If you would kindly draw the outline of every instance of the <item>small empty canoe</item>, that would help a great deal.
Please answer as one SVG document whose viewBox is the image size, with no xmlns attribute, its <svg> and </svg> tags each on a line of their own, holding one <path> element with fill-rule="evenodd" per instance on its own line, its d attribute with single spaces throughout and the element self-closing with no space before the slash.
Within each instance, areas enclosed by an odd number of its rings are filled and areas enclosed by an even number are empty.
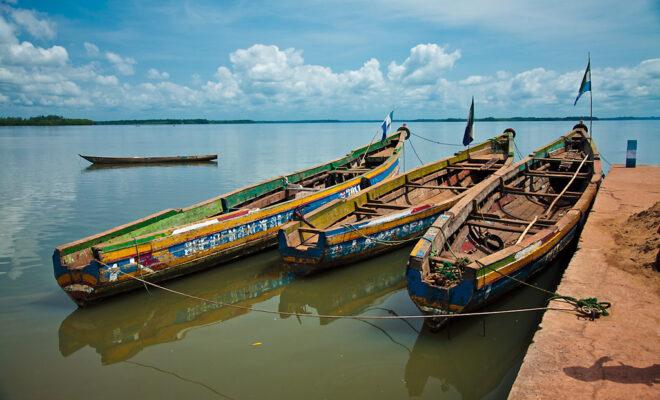
<svg viewBox="0 0 660 400">
<path fill-rule="evenodd" d="M 514 149 L 513 139 L 515 132 L 509 128 L 501 135 L 448 157 L 419 167 L 368 188 L 350 198 L 338 200 L 311 212 L 298 221 L 292 222 L 282 227 L 278 237 L 280 253 L 284 262 L 298 275 L 307 275 L 329 268 L 351 263 L 410 244 L 420 237 L 440 214 L 451 207 L 474 186 L 505 166 L 512 165 Z"/>
<path fill-rule="evenodd" d="M 219 157 L 217 154 L 201 155 L 177 156 L 145 157 L 113 157 L 91 156 L 79 154 L 79 156 L 94 164 L 143 164 L 166 163 L 183 163 L 206 162 L 215 160 Z"/>
<path fill-rule="evenodd" d="M 600 159 L 592 139 L 587 137 L 587 127 L 580 123 L 568 134 L 539 149 L 515 165 L 497 172 L 490 178 L 480 184 L 480 188 L 465 196 L 444 214 L 439 216 L 412 250 L 406 273 L 409 296 L 423 313 L 438 316 L 424 321 L 432 328 L 438 328 L 449 319 L 448 315 L 472 311 L 492 301 L 525 281 L 548 265 L 576 238 L 585 221 L 602 179 Z"/>
</svg>

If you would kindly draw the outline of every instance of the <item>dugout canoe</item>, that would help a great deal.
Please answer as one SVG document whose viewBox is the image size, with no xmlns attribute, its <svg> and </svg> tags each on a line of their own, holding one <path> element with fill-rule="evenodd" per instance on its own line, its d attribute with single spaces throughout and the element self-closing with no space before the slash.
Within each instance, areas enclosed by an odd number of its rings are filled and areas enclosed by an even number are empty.
<svg viewBox="0 0 660 400">
<path fill-rule="evenodd" d="M 425 320 L 432 329 L 440 328 L 450 318 L 445 315 L 471 311 L 491 302 L 528 279 L 547 265 L 576 238 L 585 221 L 602 179 L 600 158 L 592 139 L 588 137 L 586 126 L 578 123 L 571 132 L 537 150 L 516 164 L 499 172 L 481 184 L 481 188 L 464 197 L 446 213 L 439 216 L 412 250 L 406 272 L 408 291 L 412 300 L 423 313 L 438 317 Z"/>
<path fill-rule="evenodd" d="M 92 156 L 79 154 L 79 156 L 93 164 L 106 164 L 110 165 L 125 164 L 147 164 L 170 163 L 185 163 L 206 162 L 215 160 L 219 157 L 217 154 L 199 155 L 175 156 L 147 157 L 114 157 Z"/>
<path fill-rule="evenodd" d="M 81 306 L 100 299 L 144 286 L 135 277 L 156 282 L 180 276 L 260 251 L 277 244 L 277 231 L 282 224 L 290 221 L 295 210 L 301 213 L 308 212 L 340 197 L 347 197 L 398 172 L 400 151 L 409 132 L 403 128 L 385 139 L 354 150 L 343 157 L 323 164 L 236 190 L 183 209 L 169 209 L 92 236 L 57 247 L 53 256 L 54 274 L 58 283 L 74 302 Z"/>
<path fill-rule="evenodd" d="M 293 221 L 283 226 L 278 235 L 278 247 L 283 260 L 291 271 L 299 275 L 306 275 L 330 268 L 354 262 L 395 249 L 419 238 L 440 213 L 448 209 L 473 186 L 503 167 L 512 164 L 515 132 L 509 128 L 503 134 L 449 157 L 422 166 L 369 188 L 347 199 L 341 199 L 313 211 L 298 221 Z"/>
</svg>

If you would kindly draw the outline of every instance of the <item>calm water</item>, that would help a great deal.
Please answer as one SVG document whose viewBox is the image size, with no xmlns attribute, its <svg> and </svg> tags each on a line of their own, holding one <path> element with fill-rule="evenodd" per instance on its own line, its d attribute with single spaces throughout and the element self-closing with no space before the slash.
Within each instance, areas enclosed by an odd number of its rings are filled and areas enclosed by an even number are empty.
<svg viewBox="0 0 660 400">
<path fill-rule="evenodd" d="M 232 399 L 293 398 L 500 398 L 508 392 L 540 315 L 528 314 L 464 319 L 437 335 L 423 330 L 419 320 L 368 321 L 297 318 L 218 307 L 154 290 L 142 291 L 79 311 L 55 283 L 50 259 L 54 247 L 166 208 L 185 206 L 244 185 L 334 158 L 370 140 L 378 124 L 295 124 L 287 125 L 149 126 L 26 128 L 0 128 L 0 305 L 0 398 L 26 398 L 115 399 L 127 396 L 145 398 L 225 398 Z M 398 315 L 419 314 L 405 292 L 404 269 L 409 247 L 378 258 L 311 278 L 295 280 L 284 273 L 274 250 L 167 284 L 170 288 L 208 298 L 267 310 L 333 314 Z M 600 122 L 593 125 L 600 151 L 610 162 L 623 163 L 627 139 L 638 139 L 638 163 L 660 162 L 660 121 Z M 218 165 L 92 169 L 76 154 L 125 155 L 159 155 L 220 152 Z M 573 123 L 481 123 L 476 126 L 478 141 L 512 126 L 518 132 L 517 143 L 523 154 L 569 130 Z M 463 123 L 423 123 L 411 125 L 413 132 L 439 141 L 459 143 Z M 543 305 L 543 296 L 522 288 L 490 308 L 507 309 Z M 424 163 L 452 153 L 458 148 L 431 144 L 414 137 L 412 143 Z M 536 279 L 546 288 L 555 285 L 565 260 Z M 420 163 L 407 144 L 405 162 L 408 169 Z"/>
</svg>

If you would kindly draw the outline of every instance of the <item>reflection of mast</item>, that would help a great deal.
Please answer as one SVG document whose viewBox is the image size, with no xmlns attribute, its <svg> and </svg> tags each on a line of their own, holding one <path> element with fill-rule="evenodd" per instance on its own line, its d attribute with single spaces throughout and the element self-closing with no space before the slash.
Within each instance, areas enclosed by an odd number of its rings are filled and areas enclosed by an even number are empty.
<svg viewBox="0 0 660 400">
<path fill-rule="evenodd" d="M 132 296 L 88 309 L 78 309 L 68 316 L 62 323 L 59 330 L 60 348 L 62 355 L 67 356 L 87 345 L 93 347 L 101 355 L 103 364 L 109 364 L 130 359 L 146 347 L 184 339 L 186 332 L 190 329 L 222 322 L 248 313 L 248 311 L 205 302 L 161 292 L 153 292 L 147 302 Z M 207 272 L 202 276 L 192 277 L 181 283 L 193 289 L 187 291 L 197 296 L 225 303 L 249 306 L 262 302 L 280 294 L 282 288 L 293 280 L 293 276 L 271 265 L 253 262 L 249 265 L 242 265 L 238 268 L 225 268 Z"/>
</svg>

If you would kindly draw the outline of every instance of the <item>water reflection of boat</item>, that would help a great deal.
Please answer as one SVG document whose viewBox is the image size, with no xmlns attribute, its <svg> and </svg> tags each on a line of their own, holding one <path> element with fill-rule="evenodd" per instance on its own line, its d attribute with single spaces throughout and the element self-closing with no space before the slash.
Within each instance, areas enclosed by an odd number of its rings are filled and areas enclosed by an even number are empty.
<svg viewBox="0 0 660 400">
<path fill-rule="evenodd" d="M 161 168 L 178 168 L 201 167 L 218 167 L 218 161 L 201 161 L 199 162 L 192 162 L 180 164 L 174 163 L 161 163 L 139 164 L 92 164 L 83 169 L 84 172 L 91 172 L 105 170 L 127 169 L 146 168 L 156 167 Z"/>
<path fill-rule="evenodd" d="M 300 279 L 285 287 L 280 296 L 279 312 L 293 312 L 301 314 L 346 315 L 356 315 L 362 313 L 379 299 L 388 294 L 405 287 L 405 270 L 402 266 L 402 260 L 406 255 L 405 249 L 375 260 L 370 260 L 357 264 L 353 268 L 332 270 L 322 276 L 314 276 L 304 279 Z M 324 325 L 336 320 L 331 318 L 320 318 L 320 323 Z M 281 314 L 282 319 L 289 316 Z"/>
<path fill-rule="evenodd" d="M 184 339 L 187 331 L 193 328 L 222 322 L 246 314 L 247 310 L 222 306 L 152 289 L 150 296 L 132 296 L 124 297 L 92 309 L 77 309 L 62 322 L 59 331 L 59 346 L 62 356 L 68 356 L 86 346 L 93 348 L 101 355 L 102 364 L 110 364 L 129 359 L 147 347 Z M 184 281 L 177 281 L 168 286 L 192 295 L 234 305 L 251 306 L 278 295 L 293 279 L 293 275 L 280 268 L 276 257 L 265 254 L 249 263 L 239 262 Z"/>
<path fill-rule="evenodd" d="M 219 157 L 217 154 L 199 155 L 175 156 L 142 157 L 138 156 L 124 157 L 110 157 L 85 155 L 79 154 L 79 156 L 93 164 L 104 164 L 108 165 L 127 164 L 151 164 L 174 163 L 185 163 L 206 162 L 215 160 Z"/>
<path fill-rule="evenodd" d="M 426 326 L 417 338 L 405 368 L 404 379 L 410 396 L 416 397 L 422 396 L 426 389 L 435 390 L 438 386 L 431 383 L 438 383 L 442 392 L 457 391 L 462 399 L 506 398 L 535 329 L 541 317 L 541 313 L 528 313 L 508 314 L 480 317 L 461 318 L 448 325 L 442 332 L 434 333 Z M 547 298 L 545 294 L 529 288 L 522 288 L 507 295 L 482 311 L 505 310 L 526 307 L 543 306 Z M 535 279 L 533 283 L 548 289 L 555 287 L 570 256 L 564 256 Z"/>
</svg>

